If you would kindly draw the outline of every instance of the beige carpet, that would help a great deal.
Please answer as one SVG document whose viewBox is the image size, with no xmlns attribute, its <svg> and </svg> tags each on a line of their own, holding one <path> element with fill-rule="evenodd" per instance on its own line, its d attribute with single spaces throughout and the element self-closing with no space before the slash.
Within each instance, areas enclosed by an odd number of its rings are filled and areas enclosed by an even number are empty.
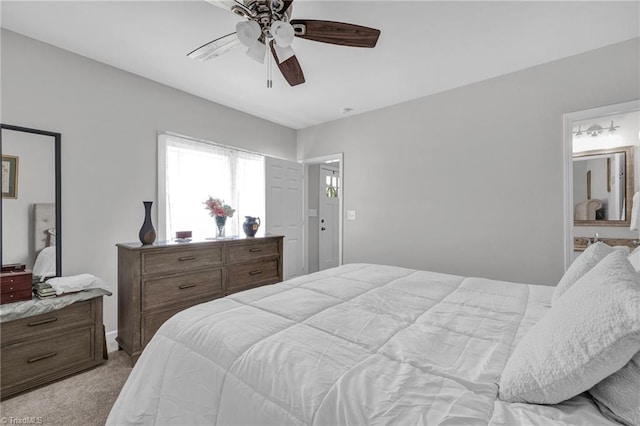
<svg viewBox="0 0 640 426">
<path fill-rule="evenodd" d="M 92 370 L 80 373 L 71 377 L 0 402 L 0 420 L 2 424 L 28 424 L 81 426 L 104 425 L 109 412 L 117 397 L 132 368 L 130 359 L 124 351 L 109 353 L 109 360 L 104 364 Z M 11 418 L 17 419 L 12 422 Z"/>
</svg>

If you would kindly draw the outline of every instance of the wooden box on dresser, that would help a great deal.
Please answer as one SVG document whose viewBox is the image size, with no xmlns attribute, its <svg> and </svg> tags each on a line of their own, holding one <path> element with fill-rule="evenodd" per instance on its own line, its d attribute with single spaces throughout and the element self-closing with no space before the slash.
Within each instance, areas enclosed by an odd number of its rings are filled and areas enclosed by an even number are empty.
<svg viewBox="0 0 640 426">
<path fill-rule="evenodd" d="M 138 243 L 118 244 L 118 335 L 116 339 L 120 347 L 136 359 L 161 325 L 174 314 L 191 306 L 225 296 L 232 293 L 282 281 L 283 275 L 283 236 L 270 236 L 183 243 L 161 242 L 145 246 Z"/>
<path fill-rule="evenodd" d="M 0 324 L 1 336 L 1 363 L 0 378 L 2 399 L 96 366 L 104 363 L 103 353 L 104 347 L 103 313 L 102 294 L 87 300 L 81 300 L 43 314 L 14 319 Z M 22 304 L 36 304 L 44 302 L 35 298 Z"/>
</svg>

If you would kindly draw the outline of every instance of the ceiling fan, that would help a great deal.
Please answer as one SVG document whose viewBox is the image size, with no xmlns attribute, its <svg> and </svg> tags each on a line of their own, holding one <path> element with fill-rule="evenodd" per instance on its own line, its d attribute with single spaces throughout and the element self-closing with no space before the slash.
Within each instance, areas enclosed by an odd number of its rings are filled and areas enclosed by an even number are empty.
<svg viewBox="0 0 640 426">
<path fill-rule="evenodd" d="M 271 55 L 285 79 L 292 87 L 305 82 L 304 74 L 291 46 L 295 37 L 326 43 L 346 46 L 374 48 L 380 35 L 380 30 L 347 23 L 320 20 L 298 19 L 291 19 L 292 6 L 293 0 L 246 0 L 242 2 L 231 0 L 205 0 L 213 5 L 223 8 L 247 19 L 236 24 L 236 31 L 214 40 L 188 53 L 187 57 L 205 61 L 221 55 L 233 48 L 242 44 L 248 48 L 246 55 L 261 63 L 267 58 L 267 88 L 272 86 L 269 54 Z"/>
</svg>

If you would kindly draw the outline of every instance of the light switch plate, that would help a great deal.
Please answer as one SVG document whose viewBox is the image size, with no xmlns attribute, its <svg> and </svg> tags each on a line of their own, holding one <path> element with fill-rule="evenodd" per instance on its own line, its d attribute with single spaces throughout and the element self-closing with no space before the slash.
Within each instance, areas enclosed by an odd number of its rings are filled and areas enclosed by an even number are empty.
<svg viewBox="0 0 640 426">
<path fill-rule="evenodd" d="M 347 213 L 347 220 L 356 220 L 356 211 L 354 210 L 348 210 Z"/>
</svg>

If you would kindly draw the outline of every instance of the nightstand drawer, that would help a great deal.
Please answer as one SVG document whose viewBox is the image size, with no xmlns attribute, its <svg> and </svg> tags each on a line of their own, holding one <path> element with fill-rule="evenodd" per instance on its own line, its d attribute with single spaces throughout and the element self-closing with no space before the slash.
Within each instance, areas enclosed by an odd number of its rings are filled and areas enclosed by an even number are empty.
<svg viewBox="0 0 640 426">
<path fill-rule="evenodd" d="M 142 254 L 142 271 L 143 275 L 152 274 L 158 274 L 180 272 L 187 272 L 198 269 L 217 266 L 223 264 L 223 251 L 222 247 L 208 247 L 206 248 L 198 248 L 174 250 L 170 251 L 151 252 Z"/>
<path fill-rule="evenodd" d="M 227 291 L 230 293 L 239 291 L 260 285 L 275 283 L 280 281 L 278 273 L 279 258 L 273 258 L 244 264 L 232 265 L 228 267 L 228 287 Z"/>
<path fill-rule="evenodd" d="M 200 299 L 203 301 L 210 300 L 217 296 L 221 296 L 223 292 L 223 283 L 222 268 L 217 269 L 156 279 L 144 279 L 142 282 L 142 309 L 145 310 L 171 305 L 189 299 Z"/>
<path fill-rule="evenodd" d="M 227 259 L 229 263 L 244 262 L 264 257 L 278 255 L 278 241 L 274 240 L 267 240 L 265 241 L 258 241 L 228 246 L 228 254 Z"/>
<path fill-rule="evenodd" d="M 80 363 L 90 363 L 93 359 L 93 338 L 94 330 L 92 326 L 58 335 L 54 337 L 20 343 L 2 348 L 2 369 L 0 375 L 3 388 L 16 385 L 22 382 L 33 381 L 43 376 L 51 375 L 57 371 L 61 371 Z"/>
<path fill-rule="evenodd" d="M 91 324 L 94 320 L 91 307 L 91 301 L 84 301 L 75 303 L 66 307 L 52 312 L 8 322 L 0 324 L 0 329 L 2 333 L 2 346 L 15 342 L 52 334 L 67 328 L 80 326 L 84 324 Z"/>
</svg>

